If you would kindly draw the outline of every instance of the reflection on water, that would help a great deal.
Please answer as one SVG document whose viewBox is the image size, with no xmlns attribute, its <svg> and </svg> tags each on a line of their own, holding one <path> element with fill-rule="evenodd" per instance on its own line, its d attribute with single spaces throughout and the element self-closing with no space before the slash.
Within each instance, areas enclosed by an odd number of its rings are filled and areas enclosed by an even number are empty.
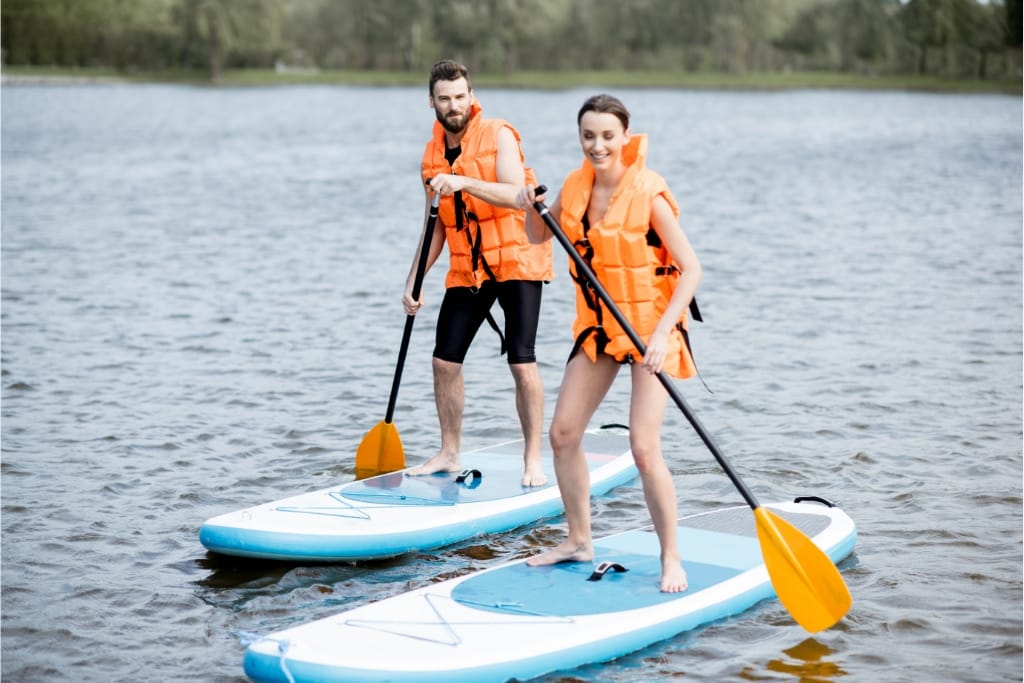
<svg viewBox="0 0 1024 683">
<path fill-rule="evenodd" d="M 826 658 L 836 653 L 833 649 L 813 638 L 809 638 L 794 647 L 784 650 L 787 658 L 770 660 L 764 667 L 769 671 L 791 675 L 799 683 L 828 683 L 849 674 L 835 662 Z M 755 676 L 749 680 L 759 680 Z"/>
<path fill-rule="evenodd" d="M 385 407 L 405 317 L 400 297 L 423 222 L 418 160 L 432 120 L 418 88 L 188 88 L 172 86 L 4 87 L 2 100 L 2 310 L 2 459 L 2 677 L 8 681 L 242 680 L 240 632 L 264 634 L 532 553 L 565 534 L 560 520 L 386 561 L 329 565 L 270 564 L 210 557 L 197 539 L 201 521 L 225 512 L 352 481 L 355 448 Z M 542 677 L 541 681 L 756 680 L 975 681 L 980 660 L 986 681 L 1021 681 L 1022 152 L 1020 98 L 859 92 L 754 93 L 623 90 L 636 131 L 651 134 L 650 166 L 664 174 L 682 206 L 683 224 L 705 267 L 700 295 L 705 324 L 691 326 L 691 340 L 712 394 L 690 381 L 680 389 L 750 488 L 764 501 L 814 494 L 838 501 L 860 525 L 856 554 L 841 565 L 855 602 L 840 626 L 808 639 L 775 601 L 611 662 Z M 554 188 L 580 160 L 574 114 L 591 89 L 557 92 L 479 91 L 487 113 L 514 121 L 539 180 Z M 410 465 L 426 460 L 439 446 L 429 356 L 443 276 L 438 268 L 425 280 L 426 307 L 412 334 L 395 416 Z M 510 374 L 488 338 L 466 357 L 465 448 L 518 438 Z M 743 502 L 686 422 L 670 405 L 662 441 L 678 487 L 680 515 Z M 545 293 L 537 349 L 550 417 L 570 344 L 574 293 L 563 260 Z M 594 533 L 601 536 L 650 523 L 636 482 L 594 500 Z M 628 419 L 628 382 L 618 382 L 594 419 L 595 425 Z M 372 117 L 351 107 L 354 96 L 373 103 Z"/>
<path fill-rule="evenodd" d="M 196 566 L 209 571 L 208 575 L 194 583 L 198 586 L 207 589 L 241 588 L 248 587 L 260 588 L 277 583 L 294 565 L 289 563 L 249 558 L 235 558 L 209 552 L 206 557 L 196 561 Z"/>
</svg>

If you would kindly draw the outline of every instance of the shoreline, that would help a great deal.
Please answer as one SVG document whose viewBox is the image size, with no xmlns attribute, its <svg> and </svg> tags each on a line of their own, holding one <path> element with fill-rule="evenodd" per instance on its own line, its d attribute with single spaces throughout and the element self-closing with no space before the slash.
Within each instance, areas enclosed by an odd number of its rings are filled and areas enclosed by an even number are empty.
<svg viewBox="0 0 1024 683">
<path fill-rule="evenodd" d="M 474 85 L 478 87 L 521 89 L 560 90 L 591 87 L 769 91 L 808 89 L 857 90 L 1022 95 L 1022 82 L 955 79 L 926 76 L 876 76 L 855 74 L 812 72 L 780 72 L 741 74 L 697 73 L 674 71 L 595 71 L 591 72 L 519 72 L 512 74 L 481 74 L 474 77 Z M 268 87 L 292 85 L 324 85 L 377 87 L 422 85 L 422 74 L 410 72 L 372 71 L 246 69 L 225 71 L 219 81 L 211 82 L 203 71 L 179 71 L 122 73 L 111 69 L 68 69 L 49 67 L 8 67 L 0 70 L 0 86 L 173 84 L 212 87 Z"/>
</svg>

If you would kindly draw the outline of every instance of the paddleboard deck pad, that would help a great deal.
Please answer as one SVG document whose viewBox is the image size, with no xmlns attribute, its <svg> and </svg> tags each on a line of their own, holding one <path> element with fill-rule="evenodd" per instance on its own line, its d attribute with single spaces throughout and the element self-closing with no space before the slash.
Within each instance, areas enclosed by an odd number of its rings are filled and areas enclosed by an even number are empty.
<svg viewBox="0 0 1024 683">
<path fill-rule="evenodd" d="M 211 551 L 229 555 L 277 560 L 326 562 L 376 559 L 444 546 L 481 534 L 502 532 L 563 513 L 563 506 L 555 480 L 550 449 L 545 446 L 543 460 L 549 483 L 539 487 L 522 487 L 523 440 L 516 440 L 462 454 L 463 471 L 411 477 L 403 470 L 291 497 L 211 518 L 200 527 L 199 541 Z M 584 448 L 591 475 L 591 493 L 597 496 L 638 476 L 629 447 L 628 431 L 621 428 L 603 428 L 585 433 Z"/>
<path fill-rule="evenodd" d="M 689 585 L 685 593 L 660 593 L 659 543 L 651 526 L 595 540 L 595 561 L 530 568 L 521 560 L 425 587 L 266 636 L 249 645 L 244 656 L 244 671 L 254 682 L 315 681 L 440 683 L 521 680 L 618 657 L 676 634 L 743 611 L 775 595 L 760 549 L 751 508 L 742 506 L 680 518 L 677 532 Z M 842 510 L 829 504 L 801 500 L 766 506 L 801 530 L 836 563 L 852 553 L 857 535 L 854 523 Z"/>
</svg>

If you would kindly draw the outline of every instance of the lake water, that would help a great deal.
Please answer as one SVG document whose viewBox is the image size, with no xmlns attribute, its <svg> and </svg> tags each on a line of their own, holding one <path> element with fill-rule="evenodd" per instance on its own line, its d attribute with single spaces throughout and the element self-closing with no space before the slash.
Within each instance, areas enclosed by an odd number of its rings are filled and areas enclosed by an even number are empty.
<svg viewBox="0 0 1024 683">
<path fill-rule="evenodd" d="M 317 566 L 250 562 L 210 556 L 197 540 L 198 526 L 213 515 L 352 479 L 356 445 L 384 415 L 405 317 L 399 302 L 423 217 L 417 164 L 433 118 L 424 88 L 215 88 L 135 85 L 3 86 L 2 97 L 2 675 L 4 681 L 241 681 L 245 634 L 263 634 L 525 555 L 562 537 L 563 520 L 382 562 Z M 837 500 L 859 525 L 858 546 L 841 567 L 855 601 L 838 627 L 809 637 L 775 601 L 617 660 L 543 677 L 543 681 L 1021 681 L 1022 666 L 1022 100 L 1008 96 L 806 91 L 772 93 L 617 90 L 634 113 L 633 130 L 651 134 L 651 167 L 663 173 L 683 207 L 682 223 L 705 266 L 699 297 L 707 323 L 693 326 L 694 350 L 712 394 L 693 381 L 682 385 L 685 396 L 751 489 L 764 502 L 813 493 Z M 561 92 L 479 90 L 485 113 L 514 121 L 539 180 L 555 188 L 580 159 L 575 113 L 591 88 Z M 428 306 L 415 326 L 395 418 L 410 464 L 430 456 L 439 443 L 429 374 L 433 326 L 443 284 L 440 267 L 425 280 Z M 517 436 L 510 376 L 486 328 L 466 359 L 466 449 Z M 680 515 L 743 502 L 681 415 L 670 406 L 662 441 L 678 487 Z M 556 280 L 546 289 L 538 349 L 550 417 L 570 340 L 573 292 L 560 254 Z M 649 522 L 639 487 L 635 482 L 595 501 L 594 534 L 602 536 Z M 622 375 L 594 422 L 625 422 L 629 385 Z"/>
</svg>

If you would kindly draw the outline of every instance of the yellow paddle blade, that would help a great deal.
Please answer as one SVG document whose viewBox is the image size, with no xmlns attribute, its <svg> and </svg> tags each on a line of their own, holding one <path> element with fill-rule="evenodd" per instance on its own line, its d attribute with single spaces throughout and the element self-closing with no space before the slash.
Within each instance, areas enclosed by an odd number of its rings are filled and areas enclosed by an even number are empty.
<svg viewBox="0 0 1024 683">
<path fill-rule="evenodd" d="M 360 479 L 405 468 L 405 462 L 404 451 L 399 434 L 393 423 L 382 421 L 368 431 L 357 449 L 356 458 L 356 478 Z"/>
<path fill-rule="evenodd" d="M 802 532 L 784 519 L 761 506 L 754 509 L 758 536 L 768 573 L 781 603 L 801 626 L 812 633 L 831 627 L 846 614 L 852 603 L 851 595 L 837 568 L 830 558 Z"/>
</svg>

